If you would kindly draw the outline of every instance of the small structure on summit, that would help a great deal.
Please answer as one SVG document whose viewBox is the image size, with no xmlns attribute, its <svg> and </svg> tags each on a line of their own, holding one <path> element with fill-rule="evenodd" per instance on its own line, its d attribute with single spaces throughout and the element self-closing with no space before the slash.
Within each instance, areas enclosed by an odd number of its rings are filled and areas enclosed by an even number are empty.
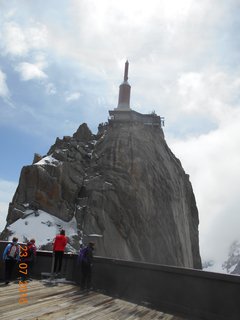
<svg viewBox="0 0 240 320">
<path fill-rule="evenodd" d="M 124 75 L 124 79 L 123 83 L 119 87 L 119 91 L 118 106 L 114 110 L 110 110 L 109 113 L 110 117 L 109 122 L 110 126 L 112 124 L 127 122 L 141 123 L 145 125 L 159 126 L 161 127 L 162 122 L 162 118 L 154 112 L 150 114 L 142 114 L 131 109 L 130 106 L 130 99 L 131 87 L 128 81 L 128 75 L 129 63 L 127 60 L 125 63 Z"/>
</svg>

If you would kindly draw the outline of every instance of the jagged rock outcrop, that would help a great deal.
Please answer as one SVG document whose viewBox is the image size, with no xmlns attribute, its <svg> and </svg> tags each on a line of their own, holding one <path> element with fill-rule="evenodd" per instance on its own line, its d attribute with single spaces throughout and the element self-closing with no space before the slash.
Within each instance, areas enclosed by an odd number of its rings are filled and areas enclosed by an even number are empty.
<svg viewBox="0 0 240 320">
<path fill-rule="evenodd" d="M 234 240 L 229 249 L 228 257 L 226 261 L 224 262 L 222 266 L 223 268 L 227 273 L 239 275 L 240 273 L 240 241 L 236 240 Z"/>
<path fill-rule="evenodd" d="M 184 171 L 179 160 L 175 157 L 166 144 L 161 127 L 147 126 L 140 123 L 117 123 L 113 125 L 105 125 L 100 128 L 98 135 L 93 135 L 86 124 L 81 125 L 73 137 L 58 138 L 47 154 L 41 160 L 23 168 L 21 174 L 18 188 L 10 205 L 7 220 L 7 226 L 25 215 L 26 208 L 34 210 L 41 209 L 65 221 L 69 221 L 75 216 L 77 222 L 78 234 L 77 239 L 93 234 L 102 236 L 95 239 L 98 255 L 127 259 L 145 261 L 178 266 L 201 268 L 201 261 L 199 253 L 198 228 L 198 213 L 189 177 Z M 79 245 L 75 238 L 74 246 Z"/>
</svg>

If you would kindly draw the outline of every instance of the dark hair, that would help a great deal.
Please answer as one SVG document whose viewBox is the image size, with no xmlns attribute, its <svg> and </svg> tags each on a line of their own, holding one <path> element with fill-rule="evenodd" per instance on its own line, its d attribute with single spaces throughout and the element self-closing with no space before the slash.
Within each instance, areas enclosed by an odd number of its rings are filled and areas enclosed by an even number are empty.
<svg viewBox="0 0 240 320">
<path fill-rule="evenodd" d="M 61 235 L 65 235 L 65 230 L 62 229 L 60 233 Z"/>
<path fill-rule="evenodd" d="M 18 238 L 17 237 L 13 237 L 12 242 L 18 242 Z"/>
</svg>

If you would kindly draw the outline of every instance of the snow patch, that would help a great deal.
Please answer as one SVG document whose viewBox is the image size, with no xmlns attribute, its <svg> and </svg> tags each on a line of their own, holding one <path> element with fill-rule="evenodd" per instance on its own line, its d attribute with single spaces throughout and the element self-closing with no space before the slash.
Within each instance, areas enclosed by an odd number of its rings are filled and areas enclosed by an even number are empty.
<svg viewBox="0 0 240 320">
<path fill-rule="evenodd" d="M 26 213 L 27 217 L 19 219 L 9 226 L 8 229 L 13 232 L 14 236 L 17 236 L 20 242 L 24 242 L 26 238 L 29 239 L 34 238 L 36 241 L 36 246 L 38 247 L 53 241 L 57 233 L 59 233 L 59 229 L 65 229 L 67 237 L 71 237 L 77 234 L 77 222 L 75 216 L 68 223 L 48 213 L 41 210 L 38 210 L 39 215 L 37 216 L 30 210 L 26 210 L 25 215 Z"/>
<path fill-rule="evenodd" d="M 230 270 L 228 270 L 230 274 L 233 272 L 238 264 L 239 263 L 237 263 L 233 265 L 228 269 Z"/>
<path fill-rule="evenodd" d="M 209 266 L 205 268 L 203 268 L 203 271 L 211 272 L 222 273 L 227 274 L 226 270 L 223 269 L 222 264 L 223 263 L 219 263 L 215 262 L 215 263 L 210 266 Z"/>
<path fill-rule="evenodd" d="M 35 165 L 50 165 L 57 166 L 61 164 L 62 164 L 62 162 L 56 159 L 51 155 L 49 156 L 47 156 L 41 159 L 41 160 L 34 164 Z"/>
<path fill-rule="evenodd" d="M 103 235 L 99 234 L 88 234 L 88 237 L 103 237 Z"/>
</svg>

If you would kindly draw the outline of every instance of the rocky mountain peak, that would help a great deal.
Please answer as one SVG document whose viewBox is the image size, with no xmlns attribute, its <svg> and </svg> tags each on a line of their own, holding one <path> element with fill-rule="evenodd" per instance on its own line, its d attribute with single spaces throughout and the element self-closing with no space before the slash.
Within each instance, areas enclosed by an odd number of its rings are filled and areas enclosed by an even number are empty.
<svg viewBox="0 0 240 320">
<path fill-rule="evenodd" d="M 72 136 L 65 136 L 61 139 L 57 138 L 45 156 L 35 155 L 33 164 L 22 168 L 18 187 L 9 208 L 6 227 L 1 237 L 6 240 L 10 234 L 18 234 L 21 241 L 34 237 L 38 245 L 46 247 L 52 243 L 52 239 L 60 228 L 64 228 L 69 238 L 69 250 L 78 250 L 81 243 L 94 239 L 98 255 L 102 256 L 197 268 L 201 268 L 201 260 L 199 252 L 198 227 L 198 212 L 189 177 L 184 171 L 179 160 L 173 155 L 164 138 L 162 127 L 165 120 L 154 112 L 150 114 L 142 114 L 130 108 L 130 91 L 131 87 L 128 83 L 129 61 L 125 62 L 124 81 L 119 88 L 119 100 L 117 108 L 110 110 L 108 122 L 100 124 L 98 134 L 93 136 L 86 123 L 82 124 Z"/>
<path fill-rule="evenodd" d="M 45 217 L 42 212 L 49 214 L 64 223 L 75 224 L 74 234 L 69 235 L 72 248 L 78 249 L 81 241 L 86 242 L 93 238 L 97 245 L 98 255 L 190 267 L 201 268 L 198 240 L 198 213 L 189 177 L 183 170 L 180 162 L 173 154 L 167 145 L 161 127 L 157 126 L 147 126 L 142 123 L 117 123 L 104 125 L 96 136 L 92 134 L 86 124 L 82 124 L 73 136 L 58 138 L 45 157 L 32 165 L 23 167 L 18 187 L 9 208 L 7 220 L 7 227 L 3 235 L 15 232 L 14 225 L 20 221 L 28 222 L 28 226 L 37 213 Z M 47 226 L 53 224 L 48 221 L 41 221 Z"/>
<path fill-rule="evenodd" d="M 91 131 L 88 127 L 86 123 L 82 123 L 84 124 L 81 124 L 77 130 L 73 135 L 73 138 L 79 141 L 86 142 L 92 139 L 93 141 L 93 137 L 94 137 Z"/>
<path fill-rule="evenodd" d="M 234 240 L 229 249 L 228 257 L 226 261 L 224 262 L 222 266 L 224 270 L 226 270 L 227 273 L 236 274 L 240 274 L 240 242 L 236 240 Z"/>
</svg>

